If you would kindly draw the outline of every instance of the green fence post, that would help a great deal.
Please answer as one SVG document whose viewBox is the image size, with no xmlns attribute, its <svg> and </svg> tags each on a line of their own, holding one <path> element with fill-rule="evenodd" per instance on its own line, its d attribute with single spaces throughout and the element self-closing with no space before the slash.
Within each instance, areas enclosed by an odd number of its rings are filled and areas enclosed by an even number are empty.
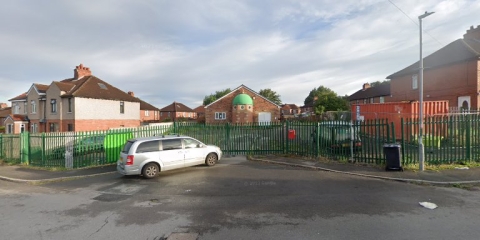
<svg viewBox="0 0 480 240">
<path fill-rule="evenodd" d="M 225 147 L 227 150 L 230 145 L 231 147 L 230 142 L 230 126 L 228 122 L 225 125 L 225 139 L 224 144 L 225 142 Z"/>
<path fill-rule="evenodd" d="M 29 160 L 30 152 L 29 153 L 30 145 L 30 135 L 28 131 L 21 133 L 20 137 L 21 149 L 21 163 L 24 164 L 29 164 Z"/>
<path fill-rule="evenodd" d="M 0 134 L 0 159 L 4 158 L 3 157 L 3 134 Z"/>
<path fill-rule="evenodd" d="M 288 136 L 289 126 L 289 121 L 286 121 L 284 125 L 284 130 L 282 138 L 283 138 L 284 143 L 283 147 L 284 145 L 283 153 L 285 154 L 289 153 L 289 142 L 288 138 L 287 134 Z"/>
<path fill-rule="evenodd" d="M 465 125 L 466 137 L 466 160 L 470 161 L 471 159 L 471 134 L 470 130 L 471 128 L 470 119 L 469 115 L 467 115 L 464 121 Z"/>
<path fill-rule="evenodd" d="M 405 136 L 404 125 L 404 118 L 401 118 L 401 143 L 402 159 L 402 164 L 405 164 L 405 139 L 404 134 Z"/>
</svg>

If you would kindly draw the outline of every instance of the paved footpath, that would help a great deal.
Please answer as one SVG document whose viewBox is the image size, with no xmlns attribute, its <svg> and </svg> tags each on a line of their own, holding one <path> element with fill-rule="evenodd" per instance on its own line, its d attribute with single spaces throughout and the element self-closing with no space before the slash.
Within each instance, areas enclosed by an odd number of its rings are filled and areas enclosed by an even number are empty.
<svg viewBox="0 0 480 240">
<path fill-rule="evenodd" d="M 436 171 L 425 171 L 421 172 L 408 170 L 404 171 L 387 171 L 377 166 L 366 166 L 361 164 L 341 163 L 334 161 L 327 162 L 310 160 L 299 158 L 276 156 L 262 156 L 260 157 L 251 157 L 250 160 L 270 164 L 278 164 L 312 169 L 359 176 L 371 178 L 416 183 L 420 183 L 436 185 L 471 184 L 480 184 L 480 168 L 464 169 L 455 169 Z M 60 171 L 51 171 L 27 167 L 0 165 L 0 180 L 3 180 L 36 184 L 44 182 L 66 180 L 85 177 L 116 173 L 116 164 L 80 169 Z"/>
</svg>

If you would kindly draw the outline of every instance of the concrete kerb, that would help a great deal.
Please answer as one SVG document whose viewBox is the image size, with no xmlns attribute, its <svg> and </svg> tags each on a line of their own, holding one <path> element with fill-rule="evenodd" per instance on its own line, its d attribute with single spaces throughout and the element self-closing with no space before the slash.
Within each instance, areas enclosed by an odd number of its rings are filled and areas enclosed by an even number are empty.
<svg viewBox="0 0 480 240">
<path fill-rule="evenodd" d="M 262 162 L 280 165 L 305 168 L 309 169 L 318 170 L 355 176 L 365 177 L 378 179 L 394 181 L 410 183 L 425 184 L 445 186 L 461 184 L 479 184 L 480 180 L 468 181 L 453 181 L 447 182 L 435 181 L 415 179 L 387 177 L 374 175 L 358 173 L 342 171 L 325 168 L 321 167 L 311 166 L 300 164 L 296 164 L 277 161 L 272 160 L 260 159 L 250 157 L 249 160 Z"/>
<path fill-rule="evenodd" d="M 0 180 L 3 180 L 12 182 L 25 183 L 34 185 L 38 184 L 42 184 L 52 182 L 66 181 L 71 180 L 85 178 L 89 177 L 105 175 L 109 174 L 116 173 L 116 171 L 110 171 L 112 172 L 99 173 L 86 175 L 70 176 L 66 177 L 50 178 L 46 179 L 30 180 L 23 179 L 11 178 L 3 176 L 0 176 Z"/>
</svg>

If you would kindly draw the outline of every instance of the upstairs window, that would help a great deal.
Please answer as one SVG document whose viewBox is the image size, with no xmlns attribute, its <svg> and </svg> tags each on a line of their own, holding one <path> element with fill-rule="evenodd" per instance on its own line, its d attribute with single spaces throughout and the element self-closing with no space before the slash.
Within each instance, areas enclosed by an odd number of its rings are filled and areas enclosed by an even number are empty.
<svg viewBox="0 0 480 240">
<path fill-rule="evenodd" d="M 147 116 L 148 118 L 149 114 L 149 110 L 145 110 L 145 116 Z"/>
<path fill-rule="evenodd" d="M 72 98 L 68 98 L 68 112 L 71 113 L 72 111 Z"/>
<path fill-rule="evenodd" d="M 51 113 L 56 113 L 57 111 L 57 104 L 56 99 L 51 99 L 51 103 L 50 101 L 51 107 Z"/>
<path fill-rule="evenodd" d="M 36 105 L 36 103 L 33 99 L 31 102 L 31 113 L 34 114 L 35 114 L 37 110 Z"/>
<path fill-rule="evenodd" d="M 122 102 L 124 101 L 120 102 L 120 113 L 123 114 L 124 114 L 124 102 Z"/>
<path fill-rule="evenodd" d="M 20 106 L 19 108 L 18 103 L 15 103 L 14 106 L 13 110 L 14 108 L 14 114 L 19 114 L 20 108 L 19 110 Z"/>
<path fill-rule="evenodd" d="M 384 97 L 385 96 L 381 96 L 379 99 L 380 103 L 384 103 L 385 102 Z"/>
<path fill-rule="evenodd" d="M 417 89 L 418 87 L 418 75 L 416 74 L 415 73 L 412 77 L 412 89 Z"/>
</svg>

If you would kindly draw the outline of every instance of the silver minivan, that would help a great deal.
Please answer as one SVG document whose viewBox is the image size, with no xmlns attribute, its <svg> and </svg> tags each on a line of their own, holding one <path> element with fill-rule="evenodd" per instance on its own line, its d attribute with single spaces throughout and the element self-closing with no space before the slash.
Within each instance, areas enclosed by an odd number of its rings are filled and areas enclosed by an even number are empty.
<svg viewBox="0 0 480 240">
<path fill-rule="evenodd" d="M 153 178 L 161 171 L 166 171 L 186 167 L 202 164 L 209 166 L 213 166 L 222 156 L 222 152 L 220 148 L 216 146 L 204 144 L 198 140 L 187 136 L 173 135 L 167 135 L 163 136 L 157 136 L 131 139 L 126 142 L 120 155 L 120 158 L 117 163 L 117 171 L 123 175 L 142 175 L 146 178 Z"/>
</svg>

